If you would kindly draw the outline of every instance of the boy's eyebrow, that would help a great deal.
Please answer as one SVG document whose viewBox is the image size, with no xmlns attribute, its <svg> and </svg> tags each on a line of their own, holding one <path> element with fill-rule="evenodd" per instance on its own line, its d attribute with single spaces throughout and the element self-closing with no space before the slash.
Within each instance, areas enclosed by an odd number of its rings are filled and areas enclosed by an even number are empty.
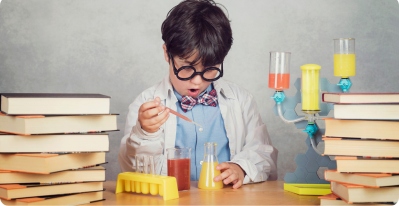
<svg viewBox="0 0 399 206">
<path fill-rule="evenodd" d="M 199 60 L 196 64 L 192 64 L 195 62 L 189 61 L 187 59 L 179 58 L 180 61 L 181 59 L 181 61 L 190 65 L 195 66 L 199 64 L 200 63 Z"/>
</svg>

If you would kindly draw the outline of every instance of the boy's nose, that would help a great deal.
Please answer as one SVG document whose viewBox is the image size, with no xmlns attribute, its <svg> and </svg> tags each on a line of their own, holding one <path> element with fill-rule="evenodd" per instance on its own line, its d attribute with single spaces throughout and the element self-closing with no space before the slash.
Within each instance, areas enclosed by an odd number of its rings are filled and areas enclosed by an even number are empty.
<svg viewBox="0 0 399 206">
<path fill-rule="evenodd" d="M 195 84 L 199 84 L 202 83 L 203 80 L 200 74 L 198 74 L 194 76 L 191 80 L 191 82 Z"/>
</svg>

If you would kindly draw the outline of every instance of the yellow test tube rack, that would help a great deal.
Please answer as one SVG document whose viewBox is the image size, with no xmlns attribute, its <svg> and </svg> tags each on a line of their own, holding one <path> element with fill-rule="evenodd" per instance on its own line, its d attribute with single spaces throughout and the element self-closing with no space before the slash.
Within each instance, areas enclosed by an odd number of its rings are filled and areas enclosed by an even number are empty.
<svg viewBox="0 0 399 206">
<path fill-rule="evenodd" d="M 142 173 L 132 172 L 124 172 L 118 174 L 116 186 L 115 194 L 123 192 L 133 192 L 138 193 L 155 195 L 159 194 L 165 200 L 177 199 L 179 196 L 176 178 L 175 177 L 167 176 L 155 175 Z"/>
</svg>

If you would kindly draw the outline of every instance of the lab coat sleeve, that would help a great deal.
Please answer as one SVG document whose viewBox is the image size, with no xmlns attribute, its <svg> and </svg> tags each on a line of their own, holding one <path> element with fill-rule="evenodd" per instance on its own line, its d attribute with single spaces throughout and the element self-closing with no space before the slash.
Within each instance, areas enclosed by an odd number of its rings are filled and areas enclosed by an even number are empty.
<svg viewBox="0 0 399 206">
<path fill-rule="evenodd" d="M 141 126 L 138 120 L 138 115 L 139 107 L 150 98 L 145 95 L 146 94 L 142 94 L 136 98 L 132 104 L 130 104 L 125 126 L 124 135 L 121 142 L 118 159 L 122 172 L 131 171 L 135 171 L 135 155 L 145 155 L 154 157 L 155 166 L 157 174 L 161 173 L 160 172 L 161 166 L 164 160 L 163 156 L 164 140 L 164 133 L 162 128 L 154 133 L 148 133 L 141 129 Z"/>
<path fill-rule="evenodd" d="M 269 180 L 277 180 L 277 156 L 278 152 L 276 148 L 273 147 L 268 132 L 266 125 L 263 123 L 255 101 L 252 96 L 253 95 L 248 94 L 239 98 L 241 98 L 241 114 L 243 121 L 243 127 L 242 132 L 238 132 L 243 136 L 235 138 L 239 141 L 236 142 L 237 154 L 232 157 L 231 162 L 238 164 L 245 171 L 246 175 L 244 179 L 244 184 Z"/>
</svg>

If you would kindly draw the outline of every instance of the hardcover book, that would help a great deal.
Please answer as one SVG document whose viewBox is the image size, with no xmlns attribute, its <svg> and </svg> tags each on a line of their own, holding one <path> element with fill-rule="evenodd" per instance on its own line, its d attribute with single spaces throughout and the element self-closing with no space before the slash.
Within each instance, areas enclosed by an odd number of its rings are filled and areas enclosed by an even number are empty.
<svg viewBox="0 0 399 206">
<path fill-rule="evenodd" d="M 91 153 L 76 153 L 54 154 L 37 154 L 33 153 L 21 154 L 0 154 L 0 170 L 5 170 L 23 172 L 34 173 L 47 174 L 55 172 L 73 169 L 77 169 L 101 164 L 105 163 L 105 152 L 93 152 Z"/>
<path fill-rule="evenodd" d="M 69 133 L 84 133 L 91 132 L 108 131 L 112 131 L 117 130 L 117 115 L 107 114 L 109 115 L 82 115 L 72 116 L 74 115 L 66 116 L 10 116 L 0 113 L 0 131 L 8 133 L 27 135 L 34 134 L 46 134 Z"/>
<path fill-rule="evenodd" d="M 110 114 L 110 97 L 105 95 L 98 94 L 66 93 L 1 93 L 1 111 L 10 115 L 59 115 L 72 114 L 76 115 L 81 114 Z"/>
<path fill-rule="evenodd" d="M 377 188 L 373 188 L 355 185 L 341 183 L 335 182 L 331 182 L 331 189 L 332 193 L 336 195 L 345 201 L 349 203 L 369 203 L 394 202 L 398 201 L 399 186 L 385 187 Z"/>
<path fill-rule="evenodd" d="M 21 172 L 16 172 L 4 170 L 0 170 L 0 184 L 5 184 L 28 183 L 48 184 L 71 183 L 82 182 L 101 181 L 105 181 L 105 168 L 101 166 L 93 166 L 95 167 L 90 167 L 79 169 L 68 170 L 46 174 L 45 175 L 41 174 Z"/>
<path fill-rule="evenodd" d="M 358 156 L 381 157 L 388 157 L 399 158 L 399 141 L 377 140 L 356 139 L 340 138 L 328 138 L 324 137 L 323 139 L 325 144 L 324 151 L 324 155 L 329 155 Z"/>
<path fill-rule="evenodd" d="M 0 153 L 35 153 L 39 152 L 41 153 L 78 152 L 94 152 L 109 151 L 109 137 L 107 133 L 96 133 L 74 134 L 33 135 L 15 135 L 11 134 L 1 133 L 0 136 Z"/>
<path fill-rule="evenodd" d="M 379 187 L 392 186 L 399 185 L 399 174 L 377 173 L 344 173 L 338 172 L 335 170 L 325 170 L 325 174 L 324 176 L 326 181 L 331 181 L 351 184 L 358 185 L 360 185 L 368 187 L 374 187 L 378 188 Z"/>
<path fill-rule="evenodd" d="M 2 199 L 3 204 L 8 205 L 75 205 L 88 204 L 93 202 L 100 201 L 104 200 L 103 195 L 103 191 L 97 191 L 93 192 L 89 192 L 77 193 L 62 195 L 52 195 L 33 197 L 27 198 L 23 198 L 12 200 L 8 200 Z"/>
<path fill-rule="evenodd" d="M 342 103 L 361 104 L 384 103 L 399 103 L 399 93 L 322 93 L 322 100 L 323 102 L 334 103 Z"/>
<path fill-rule="evenodd" d="M 392 205 L 392 203 L 357 203 L 359 204 L 353 203 L 348 203 L 343 200 L 336 195 L 334 194 L 329 194 L 327 195 L 320 196 L 318 197 L 320 200 L 320 205 L 336 205 L 355 206 L 385 206 Z"/>
<path fill-rule="evenodd" d="M 399 158 L 375 158 L 363 157 L 343 156 L 336 156 L 335 158 L 337 165 L 337 172 L 353 172 L 357 173 L 361 172 L 366 173 L 399 173 Z"/>
<path fill-rule="evenodd" d="M 0 185 L 0 198 L 8 200 L 21 198 L 32 197 L 47 195 L 52 195 L 65 194 L 85 192 L 94 191 L 99 191 L 103 190 L 103 182 L 82 182 L 84 183 L 61 184 L 48 185 L 32 184 L 12 184 Z"/>
<path fill-rule="evenodd" d="M 333 110 L 334 118 L 341 119 L 358 119 L 381 120 L 399 120 L 399 104 L 333 104 L 334 109 Z"/>
<path fill-rule="evenodd" d="M 399 121 L 370 120 L 345 120 L 330 118 L 325 118 L 325 136 L 330 137 L 344 137 L 359 138 L 380 139 L 395 140 L 399 140 Z"/>
</svg>

